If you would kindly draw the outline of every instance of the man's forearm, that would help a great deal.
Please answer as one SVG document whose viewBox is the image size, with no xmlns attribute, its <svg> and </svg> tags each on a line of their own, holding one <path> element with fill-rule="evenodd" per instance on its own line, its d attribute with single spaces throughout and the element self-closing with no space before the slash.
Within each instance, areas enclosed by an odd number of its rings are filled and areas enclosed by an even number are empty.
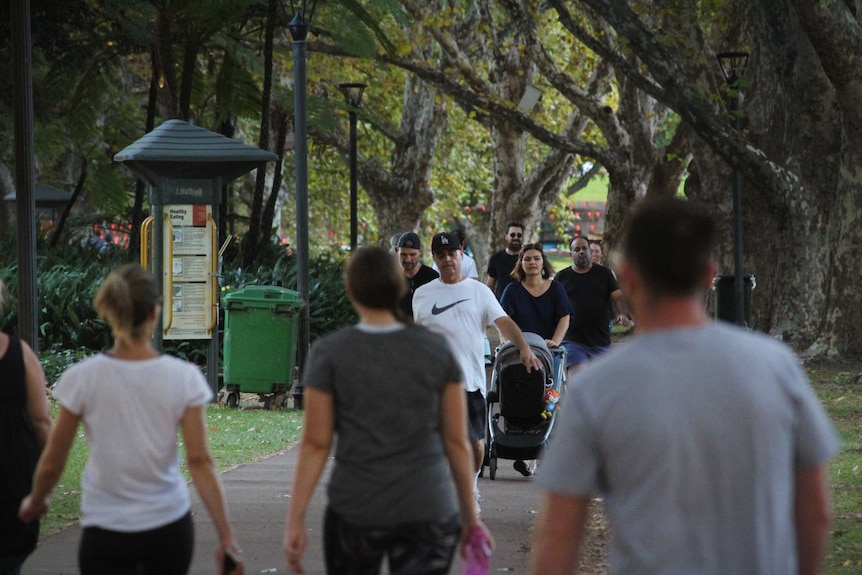
<svg viewBox="0 0 862 575">
<path fill-rule="evenodd" d="M 567 496 L 549 492 L 545 497 L 534 529 L 530 569 L 530 575 L 568 575 L 573 573 L 579 557 L 579 551 L 584 534 L 588 509 L 588 498 L 579 496 Z"/>
<path fill-rule="evenodd" d="M 828 545 L 829 533 L 832 521 L 832 515 L 828 481 L 824 466 L 796 472 L 794 515 L 797 538 L 798 568 L 800 575 L 815 575 L 820 572 L 820 567 L 825 556 Z"/>
</svg>

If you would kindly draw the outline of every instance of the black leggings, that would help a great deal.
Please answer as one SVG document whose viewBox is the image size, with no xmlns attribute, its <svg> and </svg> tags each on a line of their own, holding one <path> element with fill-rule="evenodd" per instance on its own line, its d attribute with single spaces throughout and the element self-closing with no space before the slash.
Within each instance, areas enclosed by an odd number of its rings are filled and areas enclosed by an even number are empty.
<svg viewBox="0 0 862 575">
<path fill-rule="evenodd" d="M 394 575 L 445 575 L 449 570 L 455 550 L 461 535 L 461 521 L 456 514 L 446 521 L 405 523 L 384 527 L 365 527 L 348 523 L 331 509 L 327 508 L 323 526 L 323 544 L 326 557 L 326 572 L 335 575 L 378 575 L 385 555 L 389 561 L 389 574 Z"/>
<path fill-rule="evenodd" d="M 78 555 L 79 566 L 82 575 L 185 575 L 190 567 L 194 544 L 194 531 L 190 512 L 189 513 L 180 519 L 170 524 L 147 531 L 130 533 L 113 531 L 96 527 L 84 527 Z"/>
</svg>

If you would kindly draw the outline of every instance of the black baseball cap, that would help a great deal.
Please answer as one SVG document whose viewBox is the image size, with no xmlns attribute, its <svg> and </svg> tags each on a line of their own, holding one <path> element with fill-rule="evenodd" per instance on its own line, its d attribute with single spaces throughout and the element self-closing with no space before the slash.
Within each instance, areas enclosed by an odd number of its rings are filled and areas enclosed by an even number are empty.
<svg viewBox="0 0 862 575">
<path fill-rule="evenodd" d="M 449 249 L 461 249 L 461 245 L 460 240 L 457 234 L 453 232 L 442 232 L 433 236 L 431 246 L 432 253 L 440 250 Z"/>
<path fill-rule="evenodd" d="M 399 237 L 398 246 L 400 248 L 421 249 L 421 243 L 420 238 L 417 233 L 411 232 L 406 232 Z"/>
</svg>

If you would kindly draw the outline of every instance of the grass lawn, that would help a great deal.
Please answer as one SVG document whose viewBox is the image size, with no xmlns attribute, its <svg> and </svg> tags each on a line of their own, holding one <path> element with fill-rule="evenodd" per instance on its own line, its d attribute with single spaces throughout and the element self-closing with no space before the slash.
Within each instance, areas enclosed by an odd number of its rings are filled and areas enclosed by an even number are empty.
<svg viewBox="0 0 862 575">
<path fill-rule="evenodd" d="M 561 252 L 557 254 L 552 254 L 546 253 L 547 259 L 551 263 L 553 267 L 555 272 L 559 272 L 563 269 L 572 265 L 572 259 L 567 252 Z"/>
<path fill-rule="evenodd" d="M 830 464 L 830 474 L 833 493 L 833 507 L 835 516 L 829 554 L 823 572 L 832 575 L 848 575 L 862 573 L 862 473 L 862 391 L 859 380 L 860 372 L 859 366 L 808 366 L 807 371 L 817 392 L 841 436 L 842 448 L 839 454 Z"/>
</svg>

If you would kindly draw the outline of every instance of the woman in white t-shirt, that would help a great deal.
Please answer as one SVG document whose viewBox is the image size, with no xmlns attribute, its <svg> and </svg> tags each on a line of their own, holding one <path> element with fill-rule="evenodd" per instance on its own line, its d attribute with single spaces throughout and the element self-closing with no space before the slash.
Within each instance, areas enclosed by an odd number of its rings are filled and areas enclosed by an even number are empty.
<svg viewBox="0 0 862 575">
<path fill-rule="evenodd" d="M 204 410 L 213 395 L 199 369 L 191 363 L 158 353 L 150 340 L 161 313 L 161 299 L 155 279 L 137 264 L 118 267 L 103 283 L 93 304 L 112 329 L 114 344 L 109 351 L 87 359 L 69 368 L 57 383 L 53 394 L 60 404 L 60 414 L 36 469 L 31 493 L 21 502 L 20 517 L 25 521 L 33 521 L 47 511 L 47 500 L 63 471 L 80 422 L 84 425 L 90 453 L 82 479 L 82 535 L 78 557 L 81 575 L 138 573 L 187 574 L 192 557 L 194 539 L 189 490 L 179 468 L 177 429 L 181 429 L 189 472 L 215 527 L 220 543 L 216 556 L 220 573 L 227 555 L 239 564 L 231 573 L 245 573 L 229 522 L 224 495 L 208 449 Z"/>
</svg>

